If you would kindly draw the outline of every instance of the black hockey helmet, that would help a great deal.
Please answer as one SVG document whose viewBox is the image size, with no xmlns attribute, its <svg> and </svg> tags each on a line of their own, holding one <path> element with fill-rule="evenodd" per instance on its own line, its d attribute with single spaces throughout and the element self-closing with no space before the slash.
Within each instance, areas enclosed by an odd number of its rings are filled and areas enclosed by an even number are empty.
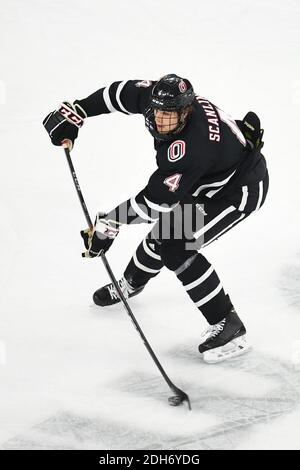
<svg viewBox="0 0 300 470">
<path fill-rule="evenodd" d="M 145 123 L 147 128 L 154 137 L 160 140 L 168 140 L 172 138 L 174 134 L 179 132 L 183 128 L 186 123 L 186 119 L 184 111 L 190 106 L 191 106 L 195 99 L 195 94 L 192 86 L 189 80 L 180 77 L 175 74 L 169 74 L 162 77 L 154 86 L 151 93 L 150 102 L 145 112 Z M 178 114 L 178 126 L 168 134 L 162 134 L 157 131 L 154 114 L 155 109 L 169 112 L 176 111 Z"/>
</svg>

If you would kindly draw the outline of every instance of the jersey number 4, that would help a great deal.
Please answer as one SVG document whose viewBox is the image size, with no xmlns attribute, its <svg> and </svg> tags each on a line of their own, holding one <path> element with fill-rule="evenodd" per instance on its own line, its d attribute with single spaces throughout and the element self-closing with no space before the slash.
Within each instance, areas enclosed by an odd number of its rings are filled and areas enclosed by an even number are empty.
<svg viewBox="0 0 300 470">
<path fill-rule="evenodd" d="M 169 191 L 175 192 L 178 189 L 180 180 L 182 176 L 182 174 L 177 173 L 168 177 L 164 180 L 164 184 L 165 184 L 169 187 Z"/>
</svg>

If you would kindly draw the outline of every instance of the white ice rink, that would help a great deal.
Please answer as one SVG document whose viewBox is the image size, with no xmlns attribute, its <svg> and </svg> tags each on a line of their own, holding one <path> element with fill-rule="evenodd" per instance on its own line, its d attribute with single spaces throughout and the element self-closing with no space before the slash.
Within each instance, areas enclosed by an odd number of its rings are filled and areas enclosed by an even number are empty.
<svg viewBox="0 0 300 470">
<path fill-rule="evenodd" d="M 300 4 L 298 0 L 233 0 L 208 2 L 203 0 L 134 0 L 130 1 L 76 0 L 1 0 L 0 5 L 0 241 L 0 449 L 300 449 L 300 261 L 299 230 L 300 183 L 299 140 L 300 74 Z M 251 109 L 260 115 L 265 132 L 264 152 L 270 169 L 270 190 L 263 209 L 206 249 L 204 253 L 215 267 L 247 327 L 253 350 L 249 354 L 220 365 L 207 365 L 202 362 L 197 349 L 200 334 L 207 325 L 171 271 L 164 269 L 131 304 L 144 332 L 172 380 L 189 394 L 193 409 L 168 407 L 169 389 L 161 378 L 125 311 L 120 305 L 106 310 L 92 306 L 92 292 L 109 280 L 100 260 L 82 260 L 83 248 L 79 232 L 86 225 L 62 150 L 52 145 L 42 125 L 43 118 L 63 100 L 82 98 L 113 81 L 131 79 L 154 79 L 171 72 L 188 77 L 196 91 L 239 119 Z M 83 193 L 92 216 L 99 210 L 109 210 L 143 188 L 155 167 L 155 156 L 151 137 L 146 130 L 141 116 L 116 114 L 89 119 L 81 131 L 72 155 Z M 120 276 L 135 248 L 150 227 L 143 225 L 124 228 L 107 256 L 116 275 Z"/>
</svg>

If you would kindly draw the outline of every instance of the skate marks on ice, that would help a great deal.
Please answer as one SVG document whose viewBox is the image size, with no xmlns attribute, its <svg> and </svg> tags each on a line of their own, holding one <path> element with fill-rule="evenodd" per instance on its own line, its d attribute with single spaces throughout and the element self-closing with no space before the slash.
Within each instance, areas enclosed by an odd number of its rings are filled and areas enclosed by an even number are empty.
<svg viewBox="0 0 300 470">
<path fill-rule="evenodd" d="M 204 430 L 192 428 L 190 433 L 185 430 L 182 435 L 172 436 L 164 436 L 164 446 L 160 448 L 171 449 L 234 449 L 248 436 L 254 425 L 271 423 L 274 419 L 288 415 L 300 405 L 300 374 L 291 363 L 252 351 L 245 355 L 220 364 L 209 365 L 202 363 L 198 353 L 194 348 L 178 347 L 169 355 L 177 361 L 178 369 L 178 377 L 174 377 L 174 382 L 188 393 L 192 404 L 192 414 L 196 415 L 199 422 L 203 417 L 202 413 L 206 416 L 213 416 L 218 419 L 218 423 L 207 426 Z M 148 392 L 150 383 L 145 387 L 132 382 L 131 389 L 132 393 L 136 395 Z"/>
<path fill-rule="evenodd" d="M 89 450 L 94 449 L 98 450 L 105 449 L 115 450 L 124 449 L 147 449 L 149 443 L 155 448 L 160 446 L 157 435 L 137 430 L 133 428 L 129 425 L 112 422 L 106 419 L 90 417 L 68 412 L 61 412 L 28 430 L 24 435 L 17 436 L 10 440 L 0 447 L 3 450 Z"/>
<path fill-rule="evenodd" d="M 292 363 L 286 362 L 276 358 L 260 354 L 252 350 L 250 353 L 223 363 L 210 365 L 202 363 L 197 374 L 200 387 L 195 391 L 195 383 L 190 383 L 187 391 L 190 395 L 193 408 L 201 409 L 208 413 L 212 413 L 222 420 L 222 424 L 212 427 L 201 435 L 196 436 L 193 442 L 184 441 L 180 442 L 180 449 L 192 449 L 194 445 L 201 449 L 234 449 L 245 439 L 254 425 L 259 424 L 266 424 L 277 418 L 282 417 L 294 411 L 300 405 L 300 371 L 295 369 Z M 185 363 L 194 363 L 198 361 L 195 350 L 183 348 L 176 349 L 177 360 L 181 359 Z M 175 352 L 170 353 L 174 356 Z"/>
<path fill-rule="evenodd" d="M 23 434 L 15 436 L 0 447 L 0 449 L 9 450 L 27 450 L 32 449 L 49 450 L 68 450 L 85 449 L 84 442 L 92 442 L 94 437 L 97 436 L 97 448 L 102 449 L 101 431 L 101 427 L 92 420 L 66 412 L 62 412 L 36 425 Z M 109 429 L 106 431 L 108 436 L 110 435 Z"/>
<path fill-rule="evenodd" d="M 278 286 L 281 291 L 285 297 L 288 301 L 289 305 L 296 308 L 300 311 L 300 252 L 295 257 L 293 264 L 288 264 L 283 267 L 281 271 Z"/>
<path fill-rule="evenodd" d="M 103 410 L 92 400 L 88 410 L 80 409 L 63 411 L 36 425 L 23 434 L 15 437 L 2 445 L 1 449 L 170 449 L 234 449 L 242 443 L 257 424 L 266 424 L 293 411 L 300 403 L 300 374 L 290 364 L 275 358 L 253 352 L 222 364 L 208 365 L 202 363 L 195 350 L 178 347 L 176 351 L 176 361 L 177 377 L 172 377 L 175 383 L 189 394 L 192 404 L 192 412 L 188 411 L 185 405 L 177 408 L 169 407 L 167 401 L 169 390 L 160 377 L 155 377 L 151 374 L 126 374 L 120 381 L 112 383 L 104 393 L 105 406 Z M 96 395 L 102 392 L 97 390 Z"/>
<path fill-rule="evenodd" d="M 109 384 L 113 389 L 102 391 L 105 404 L 102 411 L 92 399 L 88 410 L 78 406 L 79 411 L 63 411 L 36 425 L 21 435 L 16 436 L 0 446 L 0 449 L 10 450 L 25 449 L 68 449 L 72 450 L 87 449 L 124 449 L 176 449 L 178 440 L 182 440 L 185 435 L 191 440 L 196 431 L 217 423 L 216 419 L 201 413 L 201 422 L 199 426 L 199 413 L 191 415 L 186 406 L 176 409 L 168 405 L 169 390 L 160 377 L 144 374 L 124 375 L 120 381 Z M 93 391 L 101 397 L 101 389 Z M 95 413 L 91 412 L 94 407 Z"/>
<path fill-rule="evenodd" d="M 122 425 L 104 420 L 83 417 L 68 413 L 61 413 L 49 419 L 29 430 L 26 435 L 18 436 L 8 441 L 0 447 L 1 450 L 85 450 L 94 449 L 98 450 L 105 449 L 115 450 L 150 449 L 167 449 L 170 441 L 170 448 L 177 448 L 174 442 L 172 447 L 172 441 L 171 437 L 141 429 L 137 430 L 129 425 Z"/>
</svg>

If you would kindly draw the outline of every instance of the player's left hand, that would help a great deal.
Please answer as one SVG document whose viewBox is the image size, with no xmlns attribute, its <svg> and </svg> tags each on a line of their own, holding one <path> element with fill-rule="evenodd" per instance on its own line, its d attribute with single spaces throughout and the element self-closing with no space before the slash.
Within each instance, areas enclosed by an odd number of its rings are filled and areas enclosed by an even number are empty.
<svg viewBox="0 0 300 470">
<path fill-rule="evenodd" d="M 96 215 L 95 226 L 91 229 L 84 230 L 80 232 L 83 239 L 85 247 L 88 250 L 81 256 L 89 258 L 97 257 L 104 253 L 109 249 L 119 232 L 119 223 L 113 220 L 104 218 L 106 217 L 103 213 L 99 213 Z"/>
</svg>

